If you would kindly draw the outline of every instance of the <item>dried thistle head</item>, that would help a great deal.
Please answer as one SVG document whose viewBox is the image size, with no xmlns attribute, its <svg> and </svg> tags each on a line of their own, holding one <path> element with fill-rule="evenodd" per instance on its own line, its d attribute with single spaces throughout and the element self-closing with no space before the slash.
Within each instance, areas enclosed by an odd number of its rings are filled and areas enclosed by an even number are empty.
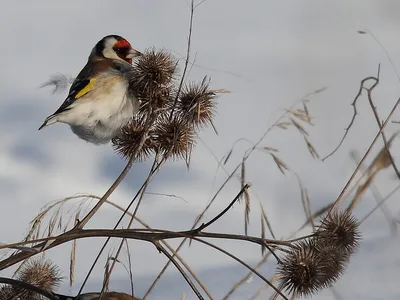
<svg viewBox="0 0 400 300">
<path fill-rule="evenodd" d="M 349 261 L 350 256 L 334 246 L 335 245 L 323 243 L 319 240 L 314 238 L 313 241 L 314 246 L 322 263 L 320 267 L 324 269 L 325 277 L 325 287 L 330 287 L 342 276 L 346 269 Z"/>
<path fill-rule="evenodd" d="M 53 292 L 58 286 L 62 278 L 59 271 L 58 267 L 53 264 L 52 262 L 41 259 L 33 259 L 26 262 L 17 273 L 16 277 L 19 280 L 30 284 L 49 292 Z M 13 286 L 14 292 L 18 294 L 21 300 L 32 300 L 41 299 L 41 296 L 37 295 L 37 293 L 19 288 Z"/>
<path fill-rule="evenodd" d="M 153 137 L 157 144 L 158 149 L 161 153 L 167 157 L 180 158 L 187 158 L 190 154 L 195 142 L 195 132 L 193 126 L 183 119 L 175 118 L 171 120 L 167 118 L 159 121 L 155 126 Z"/>
<path fill-rule="evenodd" d="M 352 254 L 356 251 L 359 246 L 361 235 L 359 231 L 359 223 L 357 219 L 349 212 L 342 210 L 335 209 L 328 215 L 322 220 L 319 228 L 317 232 L 317 238 L 319 241 L 319 243 L 329 244 L 341 251 L 350 256 Z"/>
<path fill-rule="evenodd" d="M 280 283 L 280 287 L 291 293 L 293 292 L 299 295 L 305 296 L 309 296 L 316 293 L 323 288 L 326 287 L 327 277 L 326 271 L 327 269 L 322 260 L 318 250 L 315 246 L 312 240 L 305 240 L 297 243 L 290 253 L 283 258 L 282 263 L 278 265 L 277 272 L 277 276 Z"/>
<path fill-rule="evenodd" d="M 140 103 L 139 110 L 137 114 L 137 118 L 140 122 L 145 123 L 146 119 L 152 111 L 156 111 L 158 115 L 159 114 L 168 114 L 168 110 L 172 105 L 173 102 L 171 90 L 172 86 L 154 86 L 153 89 L 148 90 L 146 94 L 142 94 L 138 96 Z"/>
<path fill-rule="evenodd" d="M 209 81 L 206 76 L 201 83 L 196 83 L 192 82 L 187 85 L 184 85 L 180 93 L 178 101 L 176 105 L 177 111 L 183 116 L 180 116 L 188 121 L 188 122 L 200 127 L 208 125 L 211 123 L 216 111 L 216 93 L 209 89 Z"/>
<path fill-rule="evenodd" d="M 157 111 L 161 109 L 166 109 L 170 104 L 171 100 L 170 95 L 170 91 L 175 74 L 177 70 L 177 60 L 169 53 L 163 50 L 157 51 L 155 49 L 151 49 L 144 52 L 133 66 L 133 70 L 130 77 L 129 90 L 138 97 L 140 102 L 139 115 L 147 115 L 152 111 Z"/>
<path fill-rule="evenodd" d="M 115 150 L 125 158 L 128 159 L 133 155 L 137 154 L 137 161 L 143 161 L 147 159 L 151 155 L 154 150 L 155 144 L 151 138 L 151 134 L 146 138 L 142 147 L 140 147 L 140 142 L 142 138 L 145 133 L 145 126 L 137 122 L 133 122 L 123 128 L 118 136 L 112 139 L 113 147 Z"/>
<path fill-rule="evenodd" d="M 146 94 L 148 90 L 154 88 L 154 86 L 168 86 L 172 81 L 177 70 L 177 60 L 173 58 L 171 54 L 163 50 L 157 51 L 154 49 L 149 49 L 144 52 L 133 66 L 134 70 L 132 77 L 131 84 L 135 91 Z"/>
<path fill-rule="evenodd" d="M 0 299 L 12 299 L 13 296 L 16 296 L 15 291 L 14 291 L 12 286 L 8 285 L 5 284 L 0 287 Z"/>
</svg>

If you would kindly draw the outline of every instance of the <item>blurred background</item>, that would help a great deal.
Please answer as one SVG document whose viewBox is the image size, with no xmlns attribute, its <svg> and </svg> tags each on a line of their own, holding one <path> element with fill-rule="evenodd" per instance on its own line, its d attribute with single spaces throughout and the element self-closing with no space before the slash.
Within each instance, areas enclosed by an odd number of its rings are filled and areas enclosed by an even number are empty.
<svg viewBox="0 0 400 300">
<path fill-rule="evenodd" d="M 190 80 L 200 81 L 206 75 L 211 77 L 211 89 L 228 89 L 232 93 L 219 96 L 218 113 L 214 121 L 218 135 L 210 128 L 202 131 L 188 170 L 183 161 L 168 162 L 148 188 L 148 192 L 137 214 L 152 227 L 173 230 L 187 230 L 228 176 L 219 163 L 238 140 L 225 167 L 228 174 L 240 163 L 245 152 L 294 103 L 316 90 L 327 87 L 323 92 L 308 97 L 308 107 L 314 126 L 306 126 L 310 140 L 322 159 L 338 145 L 353 115 L 352 104 L 363 78 L 376 75 L 380 63 L 380 83 L 372 95 L 381 119 L 385 119 L 400 95 L 400 80 L 396 71 L 400 66 L 398 34 L 400 5 L 399 1 L 266 1 L 206 0 L 195 9 L 192 34 Z M 51 95 L 51 89 L 39 88 L 52 74 L 59 73 L 74 77 L 84 65 L 93 46 L 106 34 L 122 35 L 139 51 L 152 47 L 165 49 L 181 60 L 181 70 L 186 52 L 191 4 L 187 1 L 50 1 L 20 2 L 3 0 L 0 15 L 0 188 L 1 192 L 0 243 L 18 242 L 27 232 L 30 222 L 47 202 L 82 193 L 102 196 L 124 167 L 125 161 L 115 153 L 110 145 L 97 147 L 78 139 L 66 125 L 59 124 L 37 131 L 45 117 L 57 110 L 67 93 Z M 280 149 L 278 155 L 301 179 L 308 192 L 313 212 L 337 198 L 356 166 L 350 151 L 363 155 L 379 130 L 365 95 L 358 100 L 358 116 L 341 148 L 331 157 L 323 162 L 310 156 L 303 138 L 295 128 L 272 130 L 259 145 Z M 316 295 L 314 299 L 399 299 L 400 243 L 395 225 L 400 211 L 397 192 L 385 202 L 394 222 L 391 226 L 379 209 L 361 224 L 363 239 L 359 252 L 354 255 L 346 272 L 333 288 Z M 281 173 L 270 155 L 257 151 L 246 162 L 246 180 L 252 183 L 249 234 L 260 236 L 260 202 L 264 208 L 276 238 L 286 238 L 305 222 L 298 181 L 294 172 Z M 247 270 L 230 259 L 202 245 L 193 244 L 183 248 L 181 254 L 216 298 L 221 300 L 236 282 L 247 274 Z M 58 292 L 76 294 L 102 243 L 101 238 L 78 241 L 75 282 L 71 288 L 68 284 L 70 243 L 46 253 L 59 266 L 66 277 Z M 130 243 L 135 293 L 139 298 L 144 294 L 167 260 L 151 245 L 140 242 Z M 172 265 L 148 299 L 177 299 L 186 293 L 186 299 L 197 299 L 180 275 Z M 137 163 L 110 199 L 121 206 L 128 204 L 147 175 L 150 163 Z M 244 206 L 241 202 L 208 230 L 229 233 L 244 234 Z M 254 267 L 261 259 L 260 247 L 242 242 L 225 241 L 217 243 Z M 211 219 L 229 204 L 240 189 L 240 180 L 235 176 L 222 191 L 205 215 L 205 220 Z M 384 197 L 400 184 L 391 167 L 377 175 L 374 184 Z M 121 213 L 110 206 L 105 206 L 87 226 L 102 228 L 112 227 Z M 114 240 L 89 280 L 86 290 L 98 290 L 102 283 L 106 255 L 118 247 L 119 241 Z M 264 284 L 255 276 L 234 292 L 229 299 L 248 299 Z M 117 264 L 110 283 L 110 289 L 129 292 L 129 278 L 124 268 Z M 355 217 L 362 219 L 375 207 L 376 201 L 368 190 L 354 210 Z M 275 265 L 273 259 L 260 270 L 267 278 L 273 274 Z M 368 165 L 383 145 L 380 139 L 367 159 Z M 400 124 L 390 123 L 385 132 L 389 136 L 399 129 Z M 391 152 L 396 160 L 399 146 L 395 139 Z M 400 121 L 400 112 L 394 112 L 393 121 Z M 11 269 L 0 272 L 7 277 L 16 269 Z M 268 289 L 256 299 L 267 299 Z M 124 253 L 120 260 L 127 261 Z"/>
</svg>

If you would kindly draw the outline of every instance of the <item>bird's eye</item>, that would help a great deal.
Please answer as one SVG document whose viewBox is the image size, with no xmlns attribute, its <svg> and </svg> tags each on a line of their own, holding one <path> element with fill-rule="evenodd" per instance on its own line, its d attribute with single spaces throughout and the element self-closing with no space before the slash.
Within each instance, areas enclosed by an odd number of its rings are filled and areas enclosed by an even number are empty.
<svg viewBox="0 0 400 300">
<path fill-rule="evenodd" d="M 117 52 L 119 52 L 123 49 L 119 47 L 113 49 Z"/>
</svg>

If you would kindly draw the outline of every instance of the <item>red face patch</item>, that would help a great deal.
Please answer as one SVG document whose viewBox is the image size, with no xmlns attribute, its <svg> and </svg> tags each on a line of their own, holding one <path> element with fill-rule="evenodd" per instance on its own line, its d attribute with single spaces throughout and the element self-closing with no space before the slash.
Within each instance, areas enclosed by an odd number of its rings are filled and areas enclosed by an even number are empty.
<svg viewBox="0 0 400 300">
<path fill-rule="evenodd" d="M 132 59 L 129 59 L 126 57 L 131 49 L 131 45 L 130 44 L 127 40 L 123 39 L 118 41 L 117 41 L 114 46 L 113 49 L 120 58 L 128 62 L 128 63 L 132 63 Z"/>
<path fill-rule="evenodd" d="M 131 46 L 129 42 L 127 40 L 123 39 L 118 41 L 117 41 L 114 47 L 119 48 L 131 48 Z"/>
</svg>

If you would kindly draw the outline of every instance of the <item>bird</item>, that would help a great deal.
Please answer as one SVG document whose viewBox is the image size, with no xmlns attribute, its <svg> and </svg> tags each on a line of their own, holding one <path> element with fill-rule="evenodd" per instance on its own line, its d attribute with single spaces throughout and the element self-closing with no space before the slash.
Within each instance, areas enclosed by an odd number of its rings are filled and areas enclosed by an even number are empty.
<svg viewBox="0 0 400 300">
<path fill-rule="evenodd" d="M 68 95 L 65 100 L 57 110 L 45 119 L 39 130 L 45 127 L 58 122 L 68 124 L 74 134 L 85 141 L 98 145 L 107 143 L 118 134 L 121 128 L 127 125 L 139 108 L 139 101 L 135 95 L 135 92 L 129 89 L 129 74 L 133 70 L 132 59 L 143 54 L 132 47 L 126 39 L 118 35 L 107 35 L 98 42 L 91 51 L 87 62 L 70 87 Z"/>
<path fill-rule="evenodd" d="M 55 296 L 59 298 L 59 300 L 99 300 L 100 298 L 101 293 L 86 293 L 75 297 L 58 294 L 54 294 Z M 125 293 L 113 292 L 105 292 L 103 295 L 102 300 L 141 300 L 139 299 L 131 296 Z"/>
</svg>

